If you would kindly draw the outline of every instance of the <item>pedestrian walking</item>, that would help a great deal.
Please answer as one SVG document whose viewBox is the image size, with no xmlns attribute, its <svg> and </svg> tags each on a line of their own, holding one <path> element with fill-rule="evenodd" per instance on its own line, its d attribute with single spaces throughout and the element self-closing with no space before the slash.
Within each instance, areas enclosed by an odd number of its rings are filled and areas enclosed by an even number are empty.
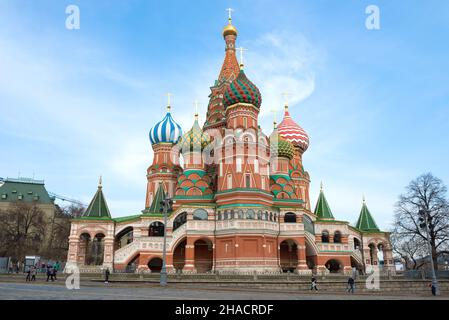
<svg viewBox="0 0 449 320">
<path fill-rule="evenodd" d="M 431 290 L 431 292 L 433 296 L 436 296 L 436 288 L 434 284 L 432 283 L 430 284 Z"/>
<path fill-rule="evenodd" d="M 26 282 L 30 281 L 31 277 L 31 267 L 27 269 L 29 270 L 25 273 L 27 273 L 26 279 Z"/>
<path fill-rule="evenodd" d="M 312 277 L 311 282 L 311 286 L 310 290 L 313 290 L 318 291 L 317 286 L 317 279 L 314 277 Z"/>
<path fill-rule="evenodd" d="M 47 265 L 47 280 L 46 280 L 48 283 L 49 279 L 52 281 L 54 281 L 53 268 L 51 265 Z"/>
<path fill-rule="evenodd" d="M 105 282 L 106 284 L 108 283 L 110 272 L 108 267 L 105 271 Z"/>
<path fill-rule="evenodd" d="M 30 271 L 31 277 L 30 281 L 36 281 L 36 278 L 37 270 L 36 266 L 31 266 Z"/>
<path fill-rule="evenodd" d="M 52 272 L 53 280 L 57 280 L 57 277 L 56 277 L 58 269 L 57 270 L 56 263 L 52 268 Z"/>
<path fill-rule="evenodd" d="M 355 282 L 353 278 L 354 277 L 350 277 L 348 280 L 347 292 L 352 293 L 353 295 L 354 291 L 354 288 Z"/>
</svg>

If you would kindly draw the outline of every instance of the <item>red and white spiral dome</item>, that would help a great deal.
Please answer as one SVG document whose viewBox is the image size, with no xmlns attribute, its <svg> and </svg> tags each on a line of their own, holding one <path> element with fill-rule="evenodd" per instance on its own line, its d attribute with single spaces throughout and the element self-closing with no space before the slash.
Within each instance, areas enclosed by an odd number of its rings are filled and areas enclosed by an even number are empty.
<svg viewBox="0 0 449 320">
<path fill-rule="evenodd" d="M 291 117 L 288 111 L 288 107 L 286 105 L 284 117 L 282 121 L 278 126 L 278 132 L 281 137 L 290 142 L 295 146 L 300 148 L 304 152 L 306 151 L 309 145 L 309 138 L 307 134 L 304 129 L 299 126 Z"/>
</svg>

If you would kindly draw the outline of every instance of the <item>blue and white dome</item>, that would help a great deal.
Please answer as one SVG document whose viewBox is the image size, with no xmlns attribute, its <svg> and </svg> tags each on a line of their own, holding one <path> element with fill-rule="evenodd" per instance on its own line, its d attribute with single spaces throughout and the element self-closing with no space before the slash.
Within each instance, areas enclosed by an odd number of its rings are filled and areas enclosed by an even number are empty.
<svg viewBox="0 0 449 320">
<path fill-rule="evenodd" d="M 150 130 L 149 134 L 150 140 L 152 144 L 163 143 L 177 143 L 182 135 L 182 130 L 180 126 L 174 121 L 169 110 L 167 113 L 163 120 L 159 122 Z"/>
</svg>

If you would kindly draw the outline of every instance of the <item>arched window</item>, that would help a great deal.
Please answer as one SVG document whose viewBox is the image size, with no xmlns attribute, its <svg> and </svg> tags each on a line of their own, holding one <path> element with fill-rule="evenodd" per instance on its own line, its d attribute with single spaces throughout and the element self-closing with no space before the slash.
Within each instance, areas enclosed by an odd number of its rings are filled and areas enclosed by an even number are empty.
<svg viewBox="0 0 449 320">
<path fill-rule="evenodd" d="M 208 214 L 206 210 L 202 209 L 196 209 L 193 213 L 193 220 L 208 220 Z"/>
<path fill-rule="evenodd" d="M 262 220 L 262 211 L 259 210 L 257 213 L 257 218 L 258 220 Z"/>
<path fill-rule="evenodd" d="M 235 217 L 235 211 L 233 210 L 231 210 L 230 217 L 230 219 L 234 219 Z"/>
<path fill-rule="evenodd" d="M 303 218 L 304 230 L 307 231 L 312 234 L 315 234 L 314 225 L 314 224 L 311 218 L 305 214 L 304 213 Z"/>
<path fill-rule="evenodd" d="M 239 209 L 241 210 L 238 210 L 238 219 L 243 219 L 244 215 L 243 214 L 243 210 Z"/>
<path fill-rule="evenodd" d="M 341 232 L 339 231 L 335 231 L 334 233 L 334 237 L 333 242 L 336 243 L 341 243 Z"/>
<path fill-rule="evenodd" d="M 133 227 L 128 227 L 119 232 L 115 238 L 116 245 L 116 249 L 118 249 L 127 245 L 133 242 Z"/>
<path fill-rule="evenodd" d="M 224 212 L 224 220 L 228 220 L 229 219 L 228 215 L 228 211 L 226 209 Z"/>
<path fill-rule="evenodd" d="M 289 212 L 285 214 L 284 218 L 284 222 L 287 223 L 296 223 L 297 221 L 296 214 L 291 212 Z"/>
<path fill-rule="evenodd" d="M 156 221 L 152 223 L 151 222 L 149 229 L 149 236 L 152 237 L 160 237 L 164 236 L 164 225 L 162 222 Z"/>
<path fill-rule="evenodd" d="M 270 219 L 269 217 L 270 221 L 273 221 L 273 213 L 270 212 Z"/>
<path fill-rule="evenodd" d="M 354 250 L 360 250 L 361 248 L 361 244 L 359 239 L 355 238 L 354 239 Z"/>
<path fill-rule="evenodd" d="M 187 222 L 187 213 L 185 212 L 183 212 L 176 217 L 173 222 L 173 231 L 174 231 Z"/>
<path fill-rule="evenodd" d="M 323 231 L 321 237 L 322 244 L 323 243 L 329 243 L 329 233 L 327 231 Z"/>
<path fill-rule="evenodd" d="M 253 219 L 255 218 L 255 214 L 254 210 L 250 209 L 248 211 L 247 209 L 246 218 L 249 219 Z"/>
<path fill-rule="evenodd" d="M 217 218 L 219 221 L 222 220 L 222 215 L 221 211 L 218 211 Z"/>
<path fill-rule="evenodd" d="M 264 221 L 265 220 L 268 220 L 268 212 L 265 212 L 263 216 Z"/>
</svg>

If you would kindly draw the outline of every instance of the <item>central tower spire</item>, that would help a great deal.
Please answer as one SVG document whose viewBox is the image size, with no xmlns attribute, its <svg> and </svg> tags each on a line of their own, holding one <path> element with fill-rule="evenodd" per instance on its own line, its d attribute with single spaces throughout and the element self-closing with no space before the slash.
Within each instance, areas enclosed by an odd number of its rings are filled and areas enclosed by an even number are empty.
<svg viewBox="0 0 449 320">
<path fill-rule="evenodd" d="M 226 127 L 225 111 L 222 100 L 225 89 L 238 75 L 240 71 L 240 67 L 236 55 L 236 46 L 237 30 L 232 23 L 232 18 L 231 14 L 234 10 L 228 7 L 228 24 L 223 29 L 222 34 L 225 41 L 225 57 L 218 77 L 211 89 L 210 99 L 209 101 L 206 119 L 204 126 L 204 130 L 215 128 L 220 129 Z"/>
</svg>

